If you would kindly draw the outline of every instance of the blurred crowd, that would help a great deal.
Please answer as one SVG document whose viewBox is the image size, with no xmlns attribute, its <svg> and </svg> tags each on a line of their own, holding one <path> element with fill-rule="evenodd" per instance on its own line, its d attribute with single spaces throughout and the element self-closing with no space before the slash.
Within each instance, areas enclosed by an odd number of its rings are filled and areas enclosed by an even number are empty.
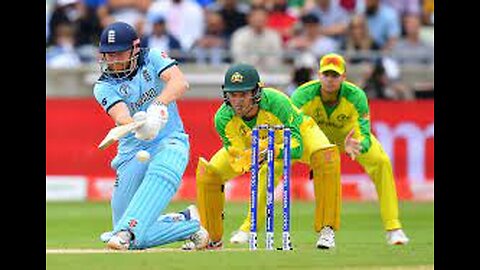
<svg viewBox="0 0 480 270">
<path fill-rule="evenodd" d="M 434 55 L 433 36 L 422 36 L 422 29 L 433 29 L 434 19 L 434 0 L 145 0 L 48 0 L 46 10 L 46 63 L 48 67 L 69 68 L 96 61 L 99 36 L 104 27 L 113 21 L 124 21 L 135 27 L 141 38 L 141 46 L 161 49 L 180 62 L 214 65 L 239 62 L 249 63 L 261 68 L 269 68 L 284 65 L 292 66 L 292 87 L 314 78 L 317 59 L 329 52 L 342 53 L 350 64 L 365 65 L 365 74 L 361 83 L 371 98 L 412 99 L 412 91 L 400 82 L 400 66 L 409 65 L 433 66 Z"/>
</svg>

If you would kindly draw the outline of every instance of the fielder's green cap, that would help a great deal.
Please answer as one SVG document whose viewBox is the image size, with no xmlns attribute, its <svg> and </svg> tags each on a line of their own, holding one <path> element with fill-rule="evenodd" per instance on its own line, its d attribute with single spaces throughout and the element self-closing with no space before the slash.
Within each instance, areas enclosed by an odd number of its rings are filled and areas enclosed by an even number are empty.
<svg viewBox="0 0 480 270">
<path fill-rule="evenodd" d="M 249 91 L 253 89 L 257 86 L 260 81 L 259 75 L 256 69 L 252 65 L 244 64 L 233 64 L 227 71 L 224 78 L 224 86 L 223 90 L 226 92 L 230 92 Z"/>
<path fill-rule="evenodd" d="M 345 60 L 344 59 L 341 55 L 333 53 L 329 53 L 322 57 L 320 61 L 320 67 L 319 71 L 322 72 L 330 70 L 334 71 L 340 74 L 344 74 L 346 70 Z"/>
</svg>

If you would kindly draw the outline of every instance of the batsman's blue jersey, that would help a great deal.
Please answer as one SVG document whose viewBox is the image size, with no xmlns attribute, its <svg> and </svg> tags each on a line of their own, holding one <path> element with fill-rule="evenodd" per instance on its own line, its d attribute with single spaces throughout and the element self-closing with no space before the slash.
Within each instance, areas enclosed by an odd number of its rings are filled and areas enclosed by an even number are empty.
<svg viewBox="0 0 480 270">
<path fill-rule="evenodd" d="M 177 64 L 175 60 L 167 56 L 164 52 L 154 49 L 143 48 L 138 59 L 138 68 L 135 74 L 121 80 L 117 79 L 112 79 L 105 76 L 101 76 L 96 83 L 94 87 L 94 95 L 98 103 L 103 107 L 106 112 L 113 106 L 119 102 L 124 102 L 128 107 L 132 116 L 139 111 L 145 111 L 151 103 L 163 90 L 165 83 L 160 77 L 161 73 L 170 67 Z M 184 128 L 175 102 L 171 102 L 168 106 L 169 119 L 165 127 L 161 130 L 156 138 L 151 141 L 145 141 L 136 139 L 132 133 L 119 140 L 118 153 L 119 157 L 128 157 L 134 154 L 139 150 L 148 148 L 158 143 L 163 139 L 176 132 L 184 132 Z"/>
</svg>

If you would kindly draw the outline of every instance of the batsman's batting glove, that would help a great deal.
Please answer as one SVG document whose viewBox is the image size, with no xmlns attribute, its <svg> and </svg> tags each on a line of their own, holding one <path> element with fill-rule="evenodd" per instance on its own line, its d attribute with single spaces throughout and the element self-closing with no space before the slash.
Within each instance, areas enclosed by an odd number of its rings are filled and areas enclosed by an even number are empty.
<svg viewBox="0 0 480 270">
<path fill-rule="evenodd" d="M 147 115 L 147 123 L 151 123 L 151 125 L 156 136 L 160 130 L 164 128 L 168 120 L 169 115 L 168 114 L 168 109 L 166 105 L 160 102 L 156 101 L 155 101 L 146 109 Z"/>
<path fill-rule="evenodd" d="M 146 123 L 142 125 L 135 130 L 134 129 L 135 138 L 139 139 L 140 140 L 149 140 L 150 136 L 150 129 L 147 125 L 147 123 Z M 134 121 L 137 122 L 143 121 L 147 119 L 147 115 L 145 111 L 140 111 L 136 113 L 133 116 Z"/>
<path fill-rule="evenodd" d="M 139 121 L 146 120 L 145 124 L 138 128 L 135 132 L 135 136 L 137 139 L 144 140 L 148 141 L 153 139 L 157 136 L 159 131 L 165 126 L 168 120 L 168 109 L 166 105 L 159 103 L 154 102 L 147 108 L 146 112 L 137 112 L 133 117 L 134 121 Z"/>
</svg>

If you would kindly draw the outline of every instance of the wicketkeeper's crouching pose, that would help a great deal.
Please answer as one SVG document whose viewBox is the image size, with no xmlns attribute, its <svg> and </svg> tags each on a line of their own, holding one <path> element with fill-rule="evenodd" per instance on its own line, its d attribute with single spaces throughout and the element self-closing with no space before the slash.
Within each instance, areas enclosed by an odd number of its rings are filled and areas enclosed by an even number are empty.
<svg viewBox="0 0 480 270">
<path fill-rule="evenodd" d="M 338 147 L 331 143 L 312 119 L 299 111 L 285 94 L 273 88 L 263 87 L 257 71 L 253 66 L 244 64 L 237 64 L 230 67 L 225 74 L 223 88 L 224 102 L 215 115 L 215 127 L 222 140 L 223 147 L 208 161 L 201 157 L 198 162 L 196 174 L 197 198 L 197 206 L 199 210 L 201 223 L 209 233 L 211 241 L 208 248 L 218 248 L 222 247 L 224 203 L 225 199 L 224 186 L 226 181 L 250 171 L 251 161 L 251 132 L 253 127 L 257 125 L 283 125 L 291 129 L 291 163 L 300 162 L 308 164 L 314 173 L 315 199 L 314 229 L 321 234 L 316 245 L 321 248 L 334 246 L 334 230 L 338 230 L 340 223 L 341 193 L 340 174 L 340 163 Z M 265 223 L 266 187 L 266 161 L 260 167 L 258 190 L 258 226 Z M 282 171 L 283 159 L 283 151 L 282 134 L 277 134 L 275 138 L 275 183 L 278 184 Z M 267 149 L 267 130 L 260 130 L 260 154 Z M 260 155 L 260 163 L 264 160 L 265 156 Z M 250 224 L 245 224 L 245 228 L 248 232 Z M 188 249 L 188 243 L 184 247 Z"/>
</svg>

